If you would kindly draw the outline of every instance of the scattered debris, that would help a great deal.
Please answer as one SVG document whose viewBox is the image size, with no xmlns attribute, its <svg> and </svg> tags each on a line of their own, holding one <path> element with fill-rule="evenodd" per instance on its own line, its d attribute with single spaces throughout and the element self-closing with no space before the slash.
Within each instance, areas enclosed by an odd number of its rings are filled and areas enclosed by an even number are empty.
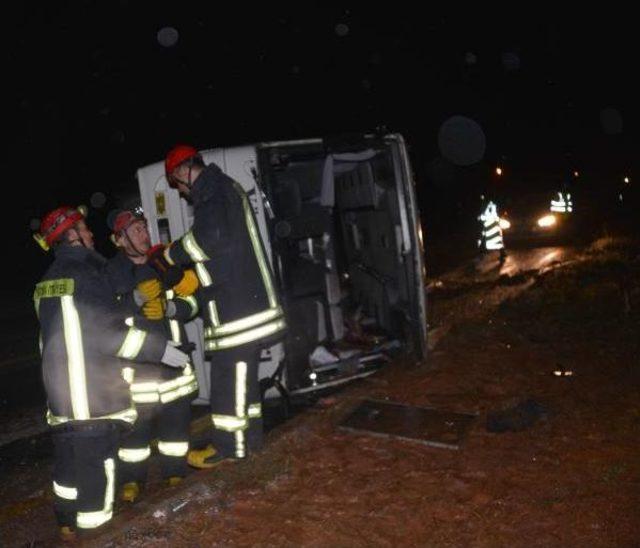
<svg viewBox="0 0 640 548">
<path fill-rule="evenodd" d="M 486 427 L 489 432 L 500 433 L 511 431 L 516 432 L 524 430 L 532 426 L 541 418 L 546 418 L 548 414 L 547 409 L 534 399 L 530 398 L 521 402 L 516 405 L 506 409 L 489 413 L 487 419 Z"/>
<path fill-rule="evenodd" d="M 386 437 L 392 437 L 416 441 L 431 446 L 455 449 L 459 448 L 475 415 L 463 413 L 457 413 L 428 408 L 405 405 L 397 403 L 365 400 L 340 425 L 342 429 Z"/>
<path fill-rule="evenodd" d="M 310 365 L 322 365 L 334 363 L 338 362 L 339 358 L 327 350 L 325 346 L 319 345 L 314 350 L 309 357 Z"/>
<path fill-rule="evenodd" d="M 179 511 L 186 506 L 189 502 L 189 500 L 186 500 L 171 509 L 174 513 Z"/>
</svg>

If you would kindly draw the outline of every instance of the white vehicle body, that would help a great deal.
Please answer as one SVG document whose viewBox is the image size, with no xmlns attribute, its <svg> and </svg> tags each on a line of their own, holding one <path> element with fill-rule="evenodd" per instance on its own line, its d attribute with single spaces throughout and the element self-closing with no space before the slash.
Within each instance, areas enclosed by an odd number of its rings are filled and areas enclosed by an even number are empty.
<svg viewBox="0 0 640 548">
<path fill-rule="evenodd" d="M 262 352 L 260 379 L 276 378 L 291 393 L 313 391 L 371 373 L 372 353 L 346 352 L 352 356 L 329 363 L 312 363 L 311 356 L 322 344 L 339 343 L 345 338 L 345 318 L 356 307 L 365 321 L 388 334 L 387 347 L 400 346 L 422 357 L 426 357 L 426 313 L 422 237 L 407 150 L 402 135 L 392 134 L 384 136 L 364 136 L 348 141 L 313 139 L 265 143 L 200 151 L 206 163 L 214 162 L 227 174 L 241 184 L 249 196 L 282 298 L 289 327 L 287 338 Z M 141 200 L 153 243 L 167 243 L 178 238 L 188 231 L 193 221 L 192 207 L 166 184 L 163 161 L 140 168 L 137 173 Z M 198 403 L 209 401 L 209 367 L 204 358 L 202 319 L 197 319 L 186 325 L 189 338 L 197 347 L 194 360 L 200 387 Z M 275 397 L 278 393 L 272 386 L 265 395 Z"/>
</svg>

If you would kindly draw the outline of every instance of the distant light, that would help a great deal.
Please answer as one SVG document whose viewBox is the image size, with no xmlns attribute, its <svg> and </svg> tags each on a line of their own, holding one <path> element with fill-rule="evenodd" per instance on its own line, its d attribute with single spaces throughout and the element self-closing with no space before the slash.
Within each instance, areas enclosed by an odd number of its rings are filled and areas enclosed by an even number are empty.
<svg viewBox="0 0 640 548">
<path fill-rule="evenodd" d="M 499 223 L 500 228 L 503 230 L 509 229 L 511 226 L 511 224 L 509 220 L 502 218 L 500 218 Z"/>
<path fill-rule="evenodd" d="M 349 26 L 343 23 L 340 23 L 335 26 L 335 33 L 340 37 L 344 37 L 348 35 L 349 33 Z"/>
<path fill-rule="evenodd" d="M 309 378 L 314 381 L 317 379 L 317 374 L 316 372 L 312 372 L 309 374 Z"/>
<path fill-rule="evenodd" d="M 629 182 L 630 184 L 630 178 L 628 177 L 624 177 L 624 182 L 628 184 Z"/>
<path fill-rule="evenodd" d="M 157 40 L 159 44 L 166 48 L 175 46 L 179 38 L 179 34 L 177 30 L 173 27 L 164 27 L 157 32 Z"/>
<path fill-rule="evenodd" d="M 575 178 L 579 177 L 579 173 L 578 171 L 574 171 L 573 173 L 574 177 L 577 177 Z"/>
<path fill-rule="evenodd" d="M 545 215 L 537 220 L 538 227 L 539 226 L 543 228 L 547 228 L 555 225 L 557 221 L 555 216 L 553 215 Z"/>
<path fill-rule="evenodd" d="M 502 168 L 498 166 L 495 171 L 498 176 L 501 176 L 503 172 Z"/>
</svg>

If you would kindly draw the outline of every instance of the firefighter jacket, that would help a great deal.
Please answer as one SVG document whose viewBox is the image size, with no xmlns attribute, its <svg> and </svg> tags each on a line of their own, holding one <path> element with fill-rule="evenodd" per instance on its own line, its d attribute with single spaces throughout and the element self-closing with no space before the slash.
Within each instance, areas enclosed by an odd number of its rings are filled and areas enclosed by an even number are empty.
<svg viewBox="0 0 640 548">
<path fill-rule="evenodd" d="M 194 222 L 190 231 L 170 246 L 164 253 L 169 263 L 184 265 L 193 263 L 201 285 L 199 293 L 200 308 L 205 319 L 205 351 L 215 351 L 250 344 L 267 346 L 282 336 L 286 325 L 282 308 L 279 302 L 267 257 L 249 199 L 240 184 L 230 178 L 216 164 L 209 164 L 194 182 L 191 192 L 191 197 L 194 209 Z"/>
<path fill-rule="evenodd" d="M 84 247 L 63 245 L 54 249 L 56 258 L 34 291 L 35 308 L 40 322 L 43 378 L 48 400 L 48 423 L 54 426 L 68 421 L 98 419 L 117 419 L 132 423 L 137 415 L 130 396 L 129 387 L 122 374 L 122 360 L 159 362 L 164 352 L 167 340 L 161 333 L 146 331 L 124 324 L 123 311 L 105 275 L 106 259 L 94 251 Z"/>
<path fill-rule="evenodd" d="M 183 323 L 195 317 L 198 311 L 197 299 L 193 296 L 181 297 L 174 295 L 172 291 L 165 291 L 166 300 L 172 300 L 176 307 L 176 314 L 172 319 L 151 320 L 143 316 L 131 297 L 133 291 L 139 282 L 158 277 L 155 271 L 147 265 L 136 265 L 121 252 L 107 262 L 107 274 L 113 289 L 124 304 L 127 311 L 125 322 L 129 325 L 145 331 L 158 334 L 179 344 L 188 342 Z M 182 397 L 194 394 L 199 389 L 192 364 L 188 364 L 184 369 L 173 368 L 157 362 L 146 363 L 124 364 L 124 372 L 126 379 L 130 382 L 132 398 L 135 403 L 167 403 Z"/>
</svg>

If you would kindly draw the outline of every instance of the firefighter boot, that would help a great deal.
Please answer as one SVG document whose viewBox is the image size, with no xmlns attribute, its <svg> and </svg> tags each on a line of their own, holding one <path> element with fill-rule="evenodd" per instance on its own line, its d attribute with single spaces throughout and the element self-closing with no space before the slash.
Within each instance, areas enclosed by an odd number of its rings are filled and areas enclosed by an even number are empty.
<svg viewBox="0 0 640 548">
<path fill-rule="evenodd" d="M 209 445 L 203 449 L 197 450 L 191 450 L 188 452 L 187 461 L 190 466 L 200 469 L 209 469 L 216 466 L 223 460 L 212 445 Z"/>
<path fill-rule="evenodd" d="M 61 526 L 59 529 L 59 537 L 62 542 L 74 542 L 77 538 L 76 532 L 72 527 L 68 526 Z"/>
<path fill-rule="evenodd" d="M 129 482 L 124 484 L 121 492 L 121 500 L 125 502 L 134 503 L 139 496 L 140 492 L 140 485 L 136 482 Z"/>
</svg>

